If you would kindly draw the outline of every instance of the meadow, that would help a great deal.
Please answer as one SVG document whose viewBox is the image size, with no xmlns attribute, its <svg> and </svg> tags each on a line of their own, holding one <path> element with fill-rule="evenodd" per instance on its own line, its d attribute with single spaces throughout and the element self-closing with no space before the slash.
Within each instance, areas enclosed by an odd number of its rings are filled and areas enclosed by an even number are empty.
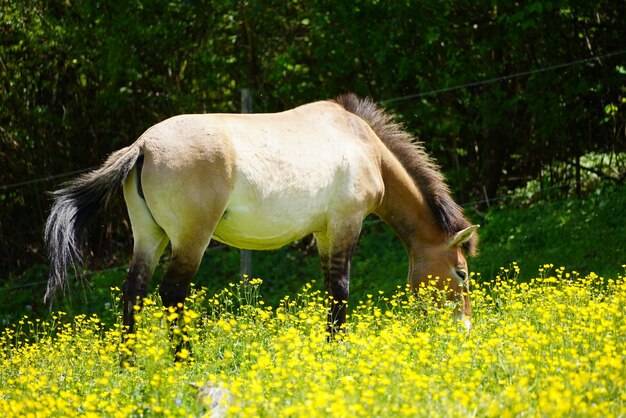
<svg viewBox="0 0 626 418">
<path fill-rule="evenodd" d="M 76 416 L 202 416 L 273 417 L 414 416 L 485 417 L 542 416 L 589 416 L 616 417 L 626 415 L 626 280 L 623 273 L 609 279 L 544 264 L 532 280 L 519 280 L 519 266 L 514 263 L 491 279 L 472 276 L 473 329 L 468 332 L 451 318 L 451 307 L 436 303 L 438 295 L 426 286 L 415 296 L 399 285 L 393 292 L 372 292 L 352 305 L 346 331 L 336 341 L 328 342 L 325 332 L 326 307 L 323 294 L 311 282 L 273 308 L 262 299 L 264 284 L 258 279 L 240 281 L 215 294 L 204 288 L 195 288 L 183 312 L 164 311 L 155 295 L 138 315 L 139 326 L 134 337 L 123 343 L 121 324 L 107 325 L 96 315 L 71 316 L 59 312 L 45 320 L 26 317 L 4 330 L 0 338 L 0 416 Z M 109 311 L 119 318 L 119 289 L 113 287 Z M 172 346 L 179 339 L 189 340 L 190 348 L 179 351 L 175 362 Z M 174 319 L 180 322 L 171 339 L 168 329 Z"/>
</svg>

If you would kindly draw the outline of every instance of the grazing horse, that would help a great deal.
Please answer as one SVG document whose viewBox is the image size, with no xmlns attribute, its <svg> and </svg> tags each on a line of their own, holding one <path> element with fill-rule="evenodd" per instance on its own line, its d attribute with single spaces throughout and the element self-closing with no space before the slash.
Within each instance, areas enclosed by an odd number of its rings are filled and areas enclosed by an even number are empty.
<svg viewBox="0 0 626 418">
<path fill-rule="evenodd" d="M 53 194 L 54 202 L 44 231 L 50 257 L 50 270 L 46 298 L 49 302 L 56 291 L 66 288 L 67 268 L 81 260 L 79 246 L 82 233 L 106 198 L 122 185 L 134 239 L 134 249 L 129 271 L 123 287 L 123 322 L 131 333 L 134 329 L 134 305 L 141 305 L 156 266 L 166 246 L 171 243 L 171 257 L 160 286 L 163 306 L 177 308 L 188 295 L 191 281 L 212 238 L 234 247 L 255 250 L 275 249 L 312 233 L 315 237 L 323 271 L 325 288 L 331 299 L 328 321 L 331 334 L 340 328 L 346 318 L 351 258 L 365 217 L 373 212 L 391 227 L 406 247 L 409 258 L 408 281 L 414 290 L 431 276 L 458 303 L 455 314 L 469 329 L 471 312 L 468 293 L 468 272 L 465 254 L 474 254 L 477 246 L 476 225 L 471 225 L 452 198 L 441 173 L 422 147 L 388 114 L 371 101 L 349 94 L 330 101 L 319 101 L 276 114 L 204 114 L 175 116 L 151 127 L 133 144 L 112 154 L 101 167 L 75 179 Z"/>
</svg>

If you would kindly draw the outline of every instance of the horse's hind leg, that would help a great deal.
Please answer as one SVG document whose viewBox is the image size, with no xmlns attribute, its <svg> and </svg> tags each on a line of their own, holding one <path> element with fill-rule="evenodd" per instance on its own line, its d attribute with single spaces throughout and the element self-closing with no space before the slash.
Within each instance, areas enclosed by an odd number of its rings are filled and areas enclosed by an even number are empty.
<svg viewBox="0 0 626 418">
<path fill-rule="evenodd" d="M 123 323 L 127 328 L 128 333 L 134 333 L 135 319 L 134 320 L 135 306 L 143 307 L 143 300 L 147 295 L 148 287 L 159 259 L 168 242 L 167 237 L 163 234 L 161 237 L 157 236 L 152 236 L 147 239 L 143 237 L 138 239 L 134 232 L 135 241 L 133 257 L 131 261 L 129 271 L 123 286 L 124 309 L 123 314 Z"/>
<path fill-rule="evenodd" d="M 226 197 L 217 195 L 211 196 L 209 191 L 202 190 L 197 193 L 205 192 L 205 196 L 201 200 L 196 194 L 195 199 L 203 203 L 194 205 L 193 195 L 180 201 L 171 207 L 171 216 L 166 217 L 170 222 L 162 226 L 171 240 L 172 255 L 160 286 L 160 295 L 165 308 L 176 308 L 185 301 L 189 291 L 190 284 L 197 271 L 205 251 L 209 244 L 214 230 L 221 217 L 226 205 Z"/>
<path fill-rule="evenodd" d="M 175 329 L 179 325 L 185 324 L 182 320 L 183 313 L 182 308 L 189 291 L 191 282 L 197 271 L 205 251 L 209 244 L 214 230 L 226 206 L 225 197 L 216 196 L 211 201 L 207 195 L 203 205 L 193 205 L 191 199 L 185 201 L 185 205 L 181 205 L 176 209 L 179 216 L 169 218 L 175 221 L 163 227 L 171 240 L 171 257 L 165 273 L 161 282 L 159 291 L 164 308 L 178 314 L 178 320 L 170 325 Z M 182 333 L 173 335 L 177 353 L 183 347 L 189 348 L 189 345 L 184 343 L 186 338 L 183 325 Z"/>
<path fill-rule="evenodd" d="M 160 286 L 160 293 L 164 308 L 178 308 L 180 304 L 184 303 L 189 291 L 191 281 L 198 269 L 204 251 L 204 247 L 200 250 L 196 249 L 191 250 L 182 248 L 176 249 L 172 247 L 172 255 L 166 272 Z"/>
<path fill-rule="evenodd" d="M 144 299 L 147 295 L 148 286 L 161 256 L 168 243 L 168 239 L 165 233 L 155 222 L 144 200 L 138 192 L 136 177 L 136 171 L 132 170 L 124 185 L 124 193 L 133 232 L 134 248 L 130 268 L 123 287 L 123 322 L 129 333 L 133 333 L 135 325 L 135 306 L 141 307 Z"/>
<path fill-rule="evenodd" d="M 172 254 L 165 274 L 160 285 L 159 291 L 164 308 L 168 309 L 168 314 L 175 313 L 175 319 L 170 322 L 172 334 L 171 336 L 175 351 L 178 354 L 184 348 L 191 352 L 190 345 L 188 341 L 183 308 L 185 300 L 188 295 L 191 282 L 197 271 L 205 250 L 209 242 L 210 234 L 195 242 L 179 243 L 172 242 Z"/>
<path fill-rule="evenodd" d="M 181 317 L 183 313 L 178 307 L 182 307 L 189 291 L 190 284 L 196 272 L 214 231 L 225 210 L 232 187 L 232 182 L 229 165 L 219 146 L 211 152 L 195 153 L 196 148 L 186 145 L 177 149 L 179 141 L 174 139 L 170 142 L 164 142 L 170 147 L 166 151 L 170 154 L 163 154 L 161 159 L 154 161 L 147 153 L 142 176 L 142 182 L 144 193 L 154 219 L 165 232 L 171 243 L 171 257 L 161 283 L 159 292 L 165 309 L 171 309 Z M 205 145 L 195 143 L 201 150 Z M 172 327 L 182 323 L 178 321 Z"/>
</svg>

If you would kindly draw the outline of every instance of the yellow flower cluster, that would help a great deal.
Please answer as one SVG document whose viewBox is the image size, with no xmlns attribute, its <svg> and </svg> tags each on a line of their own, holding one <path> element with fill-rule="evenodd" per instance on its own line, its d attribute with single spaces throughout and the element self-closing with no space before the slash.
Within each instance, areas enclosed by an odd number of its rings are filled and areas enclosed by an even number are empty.
<svg viewBox="0 0 626 418">
<path fill-rule="evenodd" d="M 488 282 L 472 274 L 473 329 L 469 332 L 453 319 L 451 307 L 436 303 L 432 289 L 420 289 L 417 297 L 402 286 L 392 296 L 376 291 L 351 308 L 345 331 L 327 343 L 326 324 L 327 308 L 324 295 L 308 283 L 296 297 L 285 297 L 278 307 L 265 306 L 260 296 L 261 280 L 244 280 L 211 297 L 205 289 L 194 290 L 184 309 L 164 309 L 156 300 L 147 300 L 137 317 L 137 332 L 125 338 L 121 325 L 105 326 L 97 316 L 69 318 L 60 312 L 48 321 L 27 318 L 4 330 L 0 337 L 0 415 L 17 417 L 76 416 L 209 416 L 218 403 L 231 416 L 245 417 L 442 416 L 483 416 L 492 417 L 535 416 L 589 416 L 616 417 L 626 415 L 626 283 L 624 277 L 604 279 L 592 274 L 585 276 L 549 265 L 541 266 L 539 277 L 526 282 L 519 280 L 519 268 L 514 264 Z M 175 355 L 173 347 L 182 342 L 182 348 Z"/>
</svg>

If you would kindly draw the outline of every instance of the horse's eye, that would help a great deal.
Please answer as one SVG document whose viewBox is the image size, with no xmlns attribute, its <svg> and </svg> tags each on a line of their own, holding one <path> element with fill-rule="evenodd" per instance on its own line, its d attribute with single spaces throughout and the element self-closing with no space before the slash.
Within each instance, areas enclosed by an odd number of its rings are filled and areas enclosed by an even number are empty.
<svg viewBox="0 0 626 418">
<path fill-rule="evenodd" d="M 455 270 L 456 273 L 459 278 L 464 281 L 467 277 L 467 272 L 463 270 Z"/>
</svg>

